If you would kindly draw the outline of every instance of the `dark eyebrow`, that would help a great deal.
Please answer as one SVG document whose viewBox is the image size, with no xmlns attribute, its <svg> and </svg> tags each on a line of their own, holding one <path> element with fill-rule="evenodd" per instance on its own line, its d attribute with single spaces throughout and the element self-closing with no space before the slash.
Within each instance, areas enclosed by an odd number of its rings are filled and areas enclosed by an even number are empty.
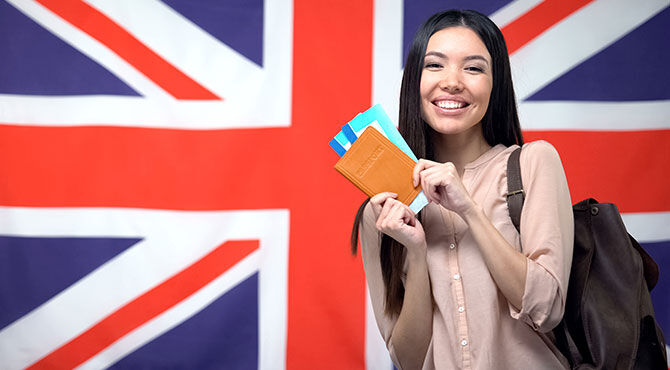
<svg viewBox="0 0 670 370">
<path fill-rule="evenodd" d="M 430 51 L 426 53 L 424 57 L 431 56 L 437 56 L 437 57 L 446 59 L 447 58 L 446 55 L 440 52 L 434 51 Z"/>
<path fill-rule="evenodd" d="M 474 60 L 480 60 L 484 62 L 488 65 L 489 65 L 489 61 L 484 56 L 478 55 L 471 55 L 473 56 L 468 56 L 464 59 L 467 61 Z"/>
<path fill-rule="evenodd" d="M 488 65 L 490 64 L 488 60 L 488 59 L 481 55 L 472 55 L 464 58 L 465 61 L 476 60 L 480 60 L 484 62 Z M 424 58 L 430 56 L 435 56 L 439 58 L 446 59 L 447 59 L 447 56 L 443 53 L 436 51 L 430 51 L 425 54 Z"/>
</svg>

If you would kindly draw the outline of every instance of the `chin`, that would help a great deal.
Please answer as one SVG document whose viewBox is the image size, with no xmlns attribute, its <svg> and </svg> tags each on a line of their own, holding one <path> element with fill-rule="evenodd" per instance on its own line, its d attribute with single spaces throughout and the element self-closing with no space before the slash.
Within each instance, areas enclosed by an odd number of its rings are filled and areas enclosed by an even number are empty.
<svg viewBox="0 0 670 370">
<path fill-rule="evenodd" d="M 432 123 L 434 124 L 428 124 L 436 133 L 445 134 L 457 134 L 468 131 L 478 125 L 478 123 L 451 122 L 446 122 L 443 120 L 439 120 L 443 122 Z"/>
</svg>

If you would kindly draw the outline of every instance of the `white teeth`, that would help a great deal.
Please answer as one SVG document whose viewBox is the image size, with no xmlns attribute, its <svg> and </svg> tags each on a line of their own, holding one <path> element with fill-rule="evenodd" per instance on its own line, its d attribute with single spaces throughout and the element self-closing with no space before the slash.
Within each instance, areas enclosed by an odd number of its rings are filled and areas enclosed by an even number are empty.
<svg viewBox="0 0 670 370">
<path fill-rule="evenodd" d="M 466 104 L 462 102 L 452 101 L 442 100 L 442 101 L 435 102 L 437 106 L 444 109 L 457 109 L 462 107 Z"/>
</svg>

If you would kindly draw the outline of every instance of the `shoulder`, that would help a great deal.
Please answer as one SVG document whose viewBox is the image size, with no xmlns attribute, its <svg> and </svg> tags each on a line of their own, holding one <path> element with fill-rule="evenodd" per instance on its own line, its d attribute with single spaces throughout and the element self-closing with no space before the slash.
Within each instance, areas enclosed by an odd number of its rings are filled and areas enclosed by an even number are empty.
<svg viewBox="0 0 670 370">
<path fill-rule="evenodd" d="M 553 145 L 545 141 L 540 140 L 525 144 L 521 153 L 520 160 L 522 181 L 527 191 L 534 187 L 537 193 L 538 188 L 545 188 L 553 191 L 560 188 L 562 192 L 568 192 L 565 171 L 558 152 Z"/>
<path fill-rule="evenodd" d="M 529 175 L 532 173 L 545 173 L 549 171 L 558 171 L 563 172 L 563 166 L 558 152 L 554 146 L 548 142 L 543 140 L 539 140 L 524 144 L 520 159 L 522 174 Z"/>
<path fill-rule="evenodd" d="M 557 160 L 560 161 L 560 157 L 558 152 L 553 145 L 546 141 L 541 140 L 526 143 L 523 147 L 521 158 L 522 162 L 525 161 L 529 161 L 533 162 L 538 161 L 542 162 L 545 161 L 553 161 Z"/>
<path fill-rule="evenodd" d="M 519 158 L 519 162 L 521 166 L 522 175 L 526 176 L 538 170 L 548 170 L 554 168 L 562 168 L 561 161 L 558 152 L 553 145 L 546 141 L 542 140 L 530 142 L 524 144 Z M 518 144 L 505 147 L 500 144 L 491 149 L 492 154 L 485 163 L 472 162 L 477 166 L 486 170 L 486 173 L 506 173 L 509 162 L 510 155 L 519 148 Z M 506 182 L 505 178 L 500 178 L 501 181 Z"/>
</svg>

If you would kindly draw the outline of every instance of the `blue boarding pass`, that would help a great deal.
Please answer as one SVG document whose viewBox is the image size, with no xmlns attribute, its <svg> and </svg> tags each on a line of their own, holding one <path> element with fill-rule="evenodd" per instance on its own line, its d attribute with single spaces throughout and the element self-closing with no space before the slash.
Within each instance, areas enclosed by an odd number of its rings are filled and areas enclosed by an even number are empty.
<svg viewBox="0 0 670 370">
<path fill-rule="evenodd" d="M 340 131 L 329 143 L 331 147 L 341 158 L 351 146 L 351 144 L 348 139 L 344 133 Z"/>
<path fill-rule="evenodd" d="M 366 111 L 357 115 L 354 119 L 343 126 L 342 131 L 352 144 L 359 137 L 368 126 L 372 126 L 377 129 L 393 143 L 415 161 L 419 161 L 384 110 L 381 105 L 377 104 Z"/>
<path fill-rule="evenodd" d="M 404 139 L 400 134 L 395 126 L 383 109 L 381 105 L 377 104 L 370 108 L 366 111 L 357 115 L 355 118 L 343 126 L 342 129 L 329 143 L 332 149 L 341 157 L 346 152 L 367 127 L 371 126 L 377 130 L 416 162 L 418 160 Z M 429 203 L 423 191 L 421 191 L 410 204 L 409 207 L 414 213 L 418 213 L 422 209 Z"/>
</svg>

